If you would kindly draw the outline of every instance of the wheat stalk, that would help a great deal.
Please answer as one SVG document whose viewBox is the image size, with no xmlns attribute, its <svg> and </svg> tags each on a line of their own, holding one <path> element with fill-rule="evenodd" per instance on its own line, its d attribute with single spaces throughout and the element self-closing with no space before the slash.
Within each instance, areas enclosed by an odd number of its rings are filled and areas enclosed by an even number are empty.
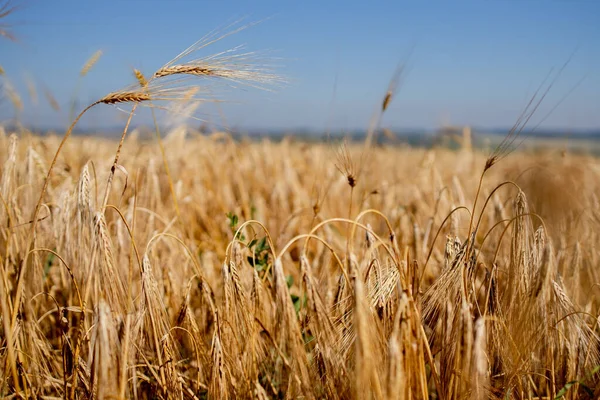
<svg viewBox="0 0 600 400">
<path fill-rule="evenodd" d="M 80 77 L 85 77 L 100 59 L 103 53 L 101 50 L 97 50 L 86 62 L 82 68 L 80 72 Z"/>
</svg>

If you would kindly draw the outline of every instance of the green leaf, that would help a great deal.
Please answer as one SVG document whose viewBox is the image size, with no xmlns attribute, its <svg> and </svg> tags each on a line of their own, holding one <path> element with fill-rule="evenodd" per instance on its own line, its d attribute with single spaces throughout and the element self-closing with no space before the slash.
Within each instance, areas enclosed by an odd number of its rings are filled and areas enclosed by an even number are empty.
<svg viewBox="0 0 600 400">
<path fill-rule="evenodd" d="M 563 388 L 556 394 L 555 400 L 563 398 L 568 391 L 574 384 L 579 383 L 581 388 L 589 394 L 587 395 L 593 396 L 593 391 L 586 385 L 582 383 L 586 380 L 590 378 L 594 375 L 600 371 L 600 366 L 597 366 L 591 370 L 583 379 L 571 381 L 565 384 Z"/>
<path fill-rule="evenodd" d="M 56 257 L 55 254 L 51 253 L 48 253 L 44 267 L 44 274 L 43 272 L 44 277 L 46 277 L 50 269 L 51 268 Z M 56 251 L 56 247 L 52 250 Z"/>
<path fill-rule="evenodd" d="M 296 313 L 299 313 L 301 307 L 301 303 L 300 298 L 296 295 L 292 294 L 291 297 L 291 298 L 293 302 Z"/>
<path fill-rule="evenodd" d="M 286 282 L 289 289 L 290 288 L 293 286 L 294 280 L 292 275 L 288 275 L 286 278 Z"/>
<path fill-rule="evenodd" d="M 259 253 L 263 252 L 264 251 L 268 251 L 270 247 L 269 246 L 266 240 L 266 236 L 265 236 L 257 243 L 256 248 L 256 252 Z"/>
<path fill-rule="evenodd" d="M 590 378 L 594 375 L 600 371 L 600 365 L 594 368 L 586 375 L 586 379 Z"/>
<path fill-rule="evenodd" d="M 249 256 L 247 258 L 248 263 L 259 272 L 263 271 L 267 265 L 267 260 L 263 259 L 256 258 Z"/>
<path fill-rule="evenodd" d="M 233 230 L 235 229 L 238 223 L 238 217 L 237 215 L 232 213 L 233 212 L 228 212 L 226 215 L 229 221 L 230 228 Z"/>
<path fill-rule="evenodd" d="M 555 400 L 561 399 L 568 391 L 574 384 L 578 383 L 578 381 L 576 379 L 575 381 L 571 381 L 565 384 L 565 385 L 557 394 L 555 398 Z"/>
<path fill-rule="evenodd" d="M 303 334 L 304 343 L 306 344 L 313 341 L 315 339 L 313 335 L 304 333 Z"/>
</svg>

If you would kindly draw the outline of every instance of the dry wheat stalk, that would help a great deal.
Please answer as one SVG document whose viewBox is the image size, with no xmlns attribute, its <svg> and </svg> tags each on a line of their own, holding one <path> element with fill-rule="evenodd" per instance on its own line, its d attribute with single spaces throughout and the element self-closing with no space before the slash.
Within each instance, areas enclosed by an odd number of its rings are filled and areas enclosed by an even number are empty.
<svg viewBox="0 0 600 400">
<path fill-rule="evenodd" d="M 11 0 L 3 0 L 0 4 L 0 20 L 8 17 L 16 10 L 16 6 L 12 4 Z M 12 41 L 17 41 L 16 37 L 10 32 L 10 26 L 7 24 L 0 24 L 0 36 Z"/>
<path fill-rule="evenodd" d="M 483 400 L 488 398 L 489 394 L 488 390 L 489 384 L 489 366 L 487 350 L 487 339 L 485 321 L 483 318 L 479 318 L 475 324 L 475 338 L 473 346 L 473 356 L 471 377 L 472 377 L 472 389 L 471 399 L 476 400 Z"/>
<path fill-rule="evenodd" d="M 99 285 L 107 295 L 107 300 L 115 310 L 122 312 L 127 309 L 125 292 L 126 292 L 121 275 L 116 263 L 114 254 L 112 242 L 105 219 L 104 213 L 100 212 L 96 212 L 94 216 L 94 221 L 96 237 L 99 244 L 98 248 L 100 249 L 102 262 L 98 272 Z"/>
<path fill-rule="evenodd" d="M 24 105 L 23 107 L 23 102 L 20 96 L 13 86 L 12 86 L 11 82 L 6 79 L 4 81 L 4 90 L 7 96 L 13 105 L 13 106 L 17 112 L 23 111 Z"/>
<path fill-rule="evenodd" d="M 14 183 L 14 169 L 16 161 L 16 157 L 18 141 L 18 137 L 14 134 L 11 134 L 9 138 L 8 155 L 7 159 L 4 164 L 1 183 L 0 188 L 0 193 L 2 194 L 2 198 L 6 201 L 9 197 L 10 185 L 12 180 Z"/>
<path fill-rule="evenodd" d="M 85 164 L 81 172 L 78 185 L 77 198 L 77 205 L 79 213 L 82 217 L 86 215 L 91 211 L 90 176 L 88 165 L 89 164 Z"/>
<path fill-rule="evenodd" d="M 53 110 L 57 112 L 61 109 L 60 105 L 52 93 L 47 87 L 43 87 L 44 95 L 49 104 Z"/>
<path fill-rule="evenodd" d="M 103 53 L 101 50 L 97 50 L 86 62 L 82 68 L 80 72 L 80 77 L 85 77 L 94 66 L 99 60 Z"/>
</svg>

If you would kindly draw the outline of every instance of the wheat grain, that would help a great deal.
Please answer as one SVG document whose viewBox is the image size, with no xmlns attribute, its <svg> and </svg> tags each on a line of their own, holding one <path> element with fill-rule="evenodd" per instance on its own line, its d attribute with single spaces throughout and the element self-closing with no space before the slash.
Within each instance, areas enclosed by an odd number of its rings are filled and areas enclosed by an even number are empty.
<svg viewBox="0 0 600 400">
<path fill-rule="evenodd" d="M 152 100 L 149 94 L 141 92 L 115 92 L 107 95 L 99 100 L 99 103 L 110 104 L 115 104 L 129 102 L 134 102 L 134 103 Z"/>
<path fill-rule="evenodd" d="M 140 86 L 140 87 L 144 88 L 148 86 L 148 82 L 142 72 L 136 69 L 134 69 L 134 75 L 138 82 Z"/>
</svg>

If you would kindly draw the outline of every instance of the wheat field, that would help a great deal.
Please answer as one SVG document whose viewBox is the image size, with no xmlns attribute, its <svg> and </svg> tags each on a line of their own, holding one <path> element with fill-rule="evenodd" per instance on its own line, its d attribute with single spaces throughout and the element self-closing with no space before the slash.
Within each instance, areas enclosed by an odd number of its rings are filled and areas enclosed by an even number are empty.
<svg viewBox="0 0 600 400">
<path fill-rule="evenodd" d="M 118 142 L 92 137 L 74 137 L 66 144 L 46 188 L 32 246 L 28 246 L 32 215 L 59 137 L 0 132 L 2 155 L 1 195 L 2 317 L 2 394 L 8 398 L 499 398 L 595 398 L 599 360 L 597 316 L 598 304 L 598 197 L 599 165 L 596 159 L 557 152 L 540 155 L 518 153 L 494 165 L 484 177 L 477 204 L 473 204 L 487 156 L 479 151 L 424 150 L 398 146 L 374 147 L 363 157 L 364 144 L 309 144 L 290 138 L 280 142 L 233 140 L 226 134 L 202 135 L 181 127 L 167 134 L 159 147 L 156 140 L 140 140 L 134 131 L 123 143 L 120 160 L 105 207 L 102 202 Z M 351 187 L 344 167 L 358 169 L 354 161 L 363 161 Z M 173 183 L 171 191 L 165 160 Z"/>
<path fill-rule="evenodd" d="M 599 159 L 558 149 L 536 152 L 515 149 L 516 140 L 552 85 L 540 87 L 505 139 L 489 151 L 465 145 L 454 151 L 440 146 L 427 149 L 378 142 L 379 122 L 396 93 L 399 75 L 394 76 L 364 141 L 354 142 L 335 137 L 319 143 L 292 136 L 280 140 L 234 137 L 227 132 L 201 133 L 185 125 L 161 132 L 154 110 L 187 115 L 207 101 L 206 81 L 264 89 L 283 84 L 285 80 L 256 60 L 257 55 L 238 48 L 197 59 L 195 53 L 243 28 L 234 26 L 229 33 L 211 32 L 151 75 L 134 69 L 132 85 L 107 94 L 80 111 L 70 106 L 70 127 L 63 133 L 38 136 L 19 123 L 0 127 L 0 396 L 9 399 L 297 399 L 600 399 L 599 286 L 600 236 Z M 94 136 L 71 136 L 80 118 L 93 107 L 130 106 L 120 141 Z M 131 125 L 138 107 L 150 107 L 157 133 L 147 138 Z M 24 105 L 0 66 L 6 97 L 18 116 Z M 83 80 L 103 53 L 95 52 L 76 79 Z M 53 109 L 60 109 L 49 91 L 45 96 Z"/>
</svg>

